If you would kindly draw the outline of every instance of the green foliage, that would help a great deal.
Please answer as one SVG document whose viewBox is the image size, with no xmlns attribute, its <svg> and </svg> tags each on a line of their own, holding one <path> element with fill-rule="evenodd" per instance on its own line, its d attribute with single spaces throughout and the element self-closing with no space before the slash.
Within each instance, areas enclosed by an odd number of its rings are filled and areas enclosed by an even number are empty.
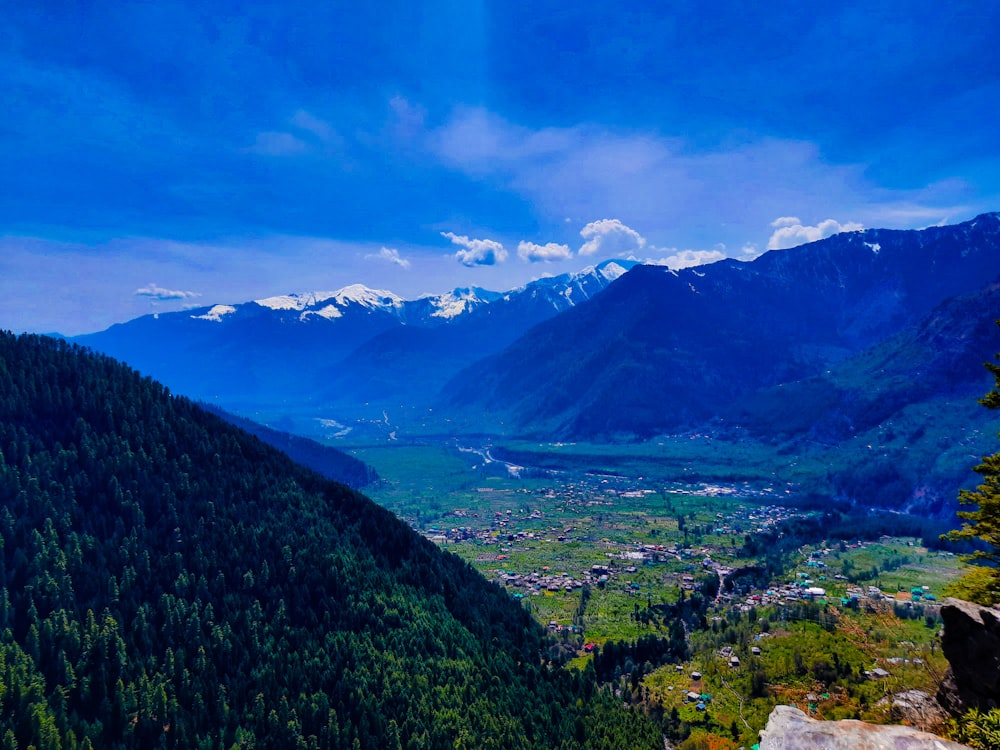
<svg viewBox="0 0 1000 750">
<path fill-rule="evenodd" d="M 974 592 L 980 602 L 991 604 L 1000 601 L 1000 545 L 1000 452 L 985 456 L 974 469 L 983 478 L 983 482 L 974 490 L 962 490 L 959 494 L 959 503 L 964 506 L 975 506 L 975 510 L 959 511 L 958 515 L 965 521 L 960 529 L 949 532 L 946 536 L 951 539 L 962 540 L 980 540 L 986 545 L 977 549 L 965 559 L 970 563 L 984 562 L 989 565 L 990 574 L 995 580 L 988 586 L 979 585 Z M 986 367 L 995 377 L 994 387 L 979 402 L 984 406 L 992 410 L 1000 409 L 1000 364 L 986 363 Z M 982 585 L 984 576 L 980 574 L 974 581 Z"/>
<path fill-rule="evenodd" d="M 981 566 L 968 566 L 962 577 L 950 583 L 944 590 L 945 595 L 988 606 L 1000 600 L 1000 583 L 994 569 Z"/>
<path fill-rule="evenodd" d="M 547 639 L 528 613 L 457 558 L 440 551 L 366 498 L 292 463 L 285 456 L 110 359 L 42 337 L 0 334 L 0 737 L 7 746 L 44 748 L 273 747 L 330 748 L 579 748 L 658 747 L 658 731 L 579 674 L 551 668 L 542 658 Z"/>
<path fill-rule="evenodd" d="M 972 709 L 961 717 L 950 722 L 950 731 L 951 739 L 969 746 L 975 750 L 993 750 L 1000 747 L 1000 709 L 993 709 L 987 712 L 981 712 L 977 709 Z"/>
</svg>

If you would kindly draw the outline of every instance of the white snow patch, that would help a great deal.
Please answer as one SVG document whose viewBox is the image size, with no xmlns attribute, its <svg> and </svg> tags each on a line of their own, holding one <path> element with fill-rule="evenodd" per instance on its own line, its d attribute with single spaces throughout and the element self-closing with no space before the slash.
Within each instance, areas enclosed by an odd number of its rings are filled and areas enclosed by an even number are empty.
<svg viewBox="0 0 1000 750">
<path fill-rule="evenodd" d="M 300 310 L 305 306 L 301 301 L 299 297 L 290 295 L 285 295 L 262 299 L 255 300 L 255 304 L 274 310 Z"/>
<path fill-rule="evenodd" d="M 235 312 L 236 308 L 229 305 L 216 305 L 208 310 L 208 312 L 202 315 L 192 315 L 191 318 L 211 321 L 216 322 L 221 322 L 222 317 Z"/>
<path fill-rule="evenodd" d="M 880 243 L 875 243 L 863 242 L 870 249 L 871 249 L 874 254 L 878 254 L 881 249 Z"/>
<path fill-rule="evenodd" d="M 432 296 L 428 298 L 436 309 L 430 316 L 448 319 L 456 317 L 472 309 L 475 304 L 483 301 L 470 289 L 456 289 L 455 291 L 436 296 Z"/>
<path fill-rule="evenodd" d="M 370 308 L 400 307 L 404 301 L 401 297 L 387 290 L 374 290 L 359 284 L 354 284 L 341 289 L 331 295 L 339 306 L 344 307 L 351 303 L 355 303 Z"/>
<path fill-rule="evenodd" d="M 261 306 L 274 310 L 303 310 L 314 302 L 314 295 L 310 294 L 294 295 L 282 295 L 256 300 L 255 303 Z"/>
<path fill-rule="evenodd" d="M 331 291 L 284 295 L 255 300 L 256 304 L 275 310 L 288 310 L 303 311 L 332 299 L 337 306 L 344 308 L 353 303 L 370 308 L 396 308 L 402 305 L 403 299 L 389 291 L 371 289 L 356 283 L 336 291 Z M 331 311 L 332 305 L 327 305 L 323 310 L 314 312 L 328 318 L 341 317 Z"/>
<path fill-rule="evenodd" d="M 343 314 L 337 306 L 333 304 L 329 304 L 318 310 L 311 310 L 303 312 L 300 316 L 300 320 L 304 320 L 311 315 L 316 315 L 328 319 L 342 318 Z"/>
<path fill-rule="evenodd" d="M 609 282 L 616 280 L 618 278 L 627 272 L 627 270 L 619 264 L 612 262 L 609 263 L 600 270 L 601 275 Z"/>
</svg>

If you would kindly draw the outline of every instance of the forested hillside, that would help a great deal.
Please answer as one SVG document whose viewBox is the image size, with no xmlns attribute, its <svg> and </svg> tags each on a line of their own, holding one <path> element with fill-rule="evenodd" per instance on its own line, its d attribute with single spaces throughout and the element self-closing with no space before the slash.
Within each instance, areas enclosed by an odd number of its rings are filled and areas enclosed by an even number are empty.
<svg viewBox="0 0 1000 750">
<path fill-rule="evenodd" d="M 118 363 L 49 338 L 0 334 L 0 742 L 4 747 L 351 748 L 629 748 L 662 746 L 658 733 L 594 686 L 593 678 L 544 664 L 545 636 L 525 611 L 454 556 L 444 555 L 370 500 L 292 463 L 287 457 Z"/>
</svg>

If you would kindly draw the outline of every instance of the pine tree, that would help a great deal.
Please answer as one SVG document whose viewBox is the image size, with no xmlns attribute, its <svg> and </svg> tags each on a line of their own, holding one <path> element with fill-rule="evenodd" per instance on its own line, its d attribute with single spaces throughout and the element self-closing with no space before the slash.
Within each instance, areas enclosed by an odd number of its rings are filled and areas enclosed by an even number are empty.
<svg viewBox="0 0 1000 750">
<path fill-rule="evenodd" d="M 979 540 L 985 543 L 985 548 L 981 547 L 963 559 L 976 566 L 953 587 L 953 593 L 983 604 L 1000 603 L 1000 452 L 982 458 L 982 463 L 973 468 L 983 478 L 983 482 L 974 490 L 960 490 L 959 503 L 964 506 L 975 506 L 974 510 L 959 511 L 957 515 L 965 521 L 960 529 L 954 530 L 943 536 L 951 540 Z M 995 379 L 994 387 L 979 401 L 985 407 L 995 410 L 1000 409 L 1000 364 L 984 363 Z M 1000 353 L 995 356 L 1000 361 Z"/>
</svg>

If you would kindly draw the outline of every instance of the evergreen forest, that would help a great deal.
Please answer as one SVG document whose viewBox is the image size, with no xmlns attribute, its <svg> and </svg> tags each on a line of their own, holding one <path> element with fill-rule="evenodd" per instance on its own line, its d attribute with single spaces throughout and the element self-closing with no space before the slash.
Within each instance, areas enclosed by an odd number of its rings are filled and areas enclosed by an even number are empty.
<svg viewBox="0 0 1000 750">
<path fill-rule="evenodd" d="M 547 662 L 549 638 L 522 607 L 456 557 L 442 552 L 362 495 L 293 463 L 287 456 L 115 361 L 53 338 L 0 333 L 0 745 L 4 748 L 430 748 L 662 748 L 661 732 L 596 683 L 594 670 L 565 670 Z"/>
</svg>

